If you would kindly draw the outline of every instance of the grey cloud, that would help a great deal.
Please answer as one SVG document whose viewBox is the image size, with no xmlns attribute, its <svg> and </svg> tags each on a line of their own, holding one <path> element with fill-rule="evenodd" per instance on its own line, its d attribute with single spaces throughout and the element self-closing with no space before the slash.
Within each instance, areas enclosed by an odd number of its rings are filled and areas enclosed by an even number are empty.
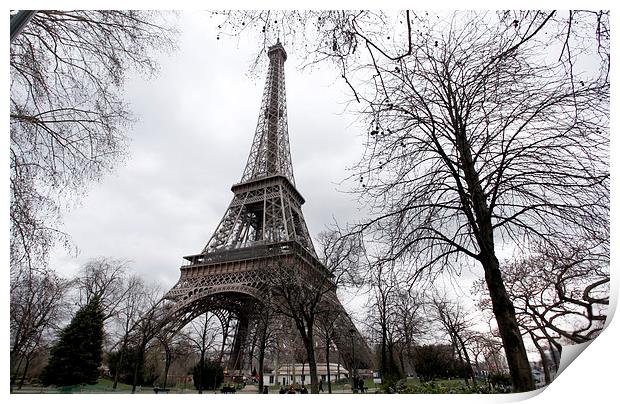
<svg viewBox="0 0 620 404">
<path fill-rule="evenodd" d="M 128 82 L 126 97 L 139 121 L 128 132 L 131 156 L 114 174 L 94 185 L 79 207 L 64 215 L 65 229 L 81 252 L 76 258 L 57 247 L 52 256 L 52 264 L 58 271 L 70 275 L 88 259 L 98 256 L 110 256 L 132 260 L 132 269 L 146 278 L 160 283 L 164 289 L 171 287 L 178 279 L 182 256 L 199 252 L 210 237 L 232 198 L 231 185 L 239 181 L 247 158 L 254 133 L 265 77 L 253 79 L 247 75 L 256 44 L 216 39 L 215 25 L 206 14 L 181 14 L 179 24 L 183 31 L 177 53 L 160 59 L 161 68 L 158 76 L 147 81 L 135 76 Z M 333 71 L 325 70 L 303 73 L 297 70 L 294 51 L 290 50 L 286 68 L 286 78 L 290 142 L 297 186 L 307 202 L 303 210 L 310 232 L 314 236 L 336 217 L 342 222 L 353 219 L 358 211 L 352 196 L 337 191 L 337 183 L 346 176 L 345 168 L 359 157 L 361 150 L 360 128 L 351 124 L 353 117 L 342 113 L 346 90 Z"/>
</svg>

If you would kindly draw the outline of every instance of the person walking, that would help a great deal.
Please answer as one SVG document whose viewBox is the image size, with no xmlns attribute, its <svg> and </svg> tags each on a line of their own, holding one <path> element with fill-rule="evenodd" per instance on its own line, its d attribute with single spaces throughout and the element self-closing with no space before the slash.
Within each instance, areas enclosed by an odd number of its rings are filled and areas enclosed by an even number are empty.
<svg viewBox="0 0 620 404">
<path fill-rule="evenodd" d="M 319 382 L 319 387 L 318 385 L 319 392 L 324 392 L 322 382 L 322 378 Z"/>
</svg>

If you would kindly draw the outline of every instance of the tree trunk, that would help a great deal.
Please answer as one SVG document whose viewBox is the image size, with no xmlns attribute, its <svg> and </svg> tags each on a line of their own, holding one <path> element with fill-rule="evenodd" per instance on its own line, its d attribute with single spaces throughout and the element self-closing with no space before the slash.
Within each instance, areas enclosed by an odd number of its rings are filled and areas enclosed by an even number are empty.
<svg viewBox="0 0 620 404">
<path fill-rule="evenodd" d="M 340 372 L 340 367 L 341 359 L 340 352 L 338 349 L 338 355 L 337 372 L 336 381 L 340 381 L 340 376 L 341 370 Z"/>
<path fill-rule="evenodd" d="M 398 364 L 396 363 L 394 351 L 394 343 L 392 338 L 390 335 L 388 342 L 388 365 L 389 371 L 392 377 L 392 378 L 396 378 L 395 382 L 399 380 L 402 376 L 399 369 Z"/>
<path fill-rule="evenodd" d="M 258 386 L 258 393 L 261 394 L 263 393 L 264 385 L 264 361 L 266 345 L 267 337 L 267 326 L 268 322 L 265 319 L 262 329 L 259 345 L 258 370 L 258 379 L 259 377 Z"/>
<path fill-rule="evenodd" d="M 164 378 L 163 389 L 166 389 L 167 384 L 167 380 L 170 364 L 171 366 L 171 355 L 168 353 L 166 353 L 165 369 Z"/>
<path fill-rule="evenodd" d="M 562 346 L 556 342 L 553 338 L 549 337 L 548 337 L 550 353 L 553 361 L 554 367 L 556 374 L 559 368 L 559 362 L 558 360 L 561 356 L 561 352 Z"/>
<path fill-rule="evenodd" d="M 12 387 L 14 385 L 19 373 L 19 368 L 20 368 L 23 361 L 23 356 L 20 356 L 17 365 L 11 375 L 11 378 L 10 383 Z"/>
<path fill-rule="evenodd" d="M 476 367 L 480 373 L 481 371 L 481 369 L 478 357 L 479 356 L 479 352 L 478 354 L 475 354 L 474 358 L 474 362 L 476 365 Z"/>
<path fill-rule="evenodd" d="M 417 373 L 415 367 L 415 363 L 414 356 L 411 349 L 412 343 L 408 338 L 407 340 L 407 344 L 406 348 L 407 352 L 407 361 L 409 366 L 410 366 L 412 373 L 413 377 L 417 376 Z"/>
<path fill-rule="evenodd" d="M 198 393 L 201 394 L 203 393 L 203 375 L 202 375 L 204 368 L 205 351 L 203 348 L 201 351 L 201 355 L 199 365 L 199 370 L 198 389 Z"/>
<path fill-rule="evenodd" d="M 472 380 L 473 387 L 477 389 L 477 384 L 473 369 L 473 368 L 469 355 L 467 351 L 464 343 L 462 339 L 458 334 L 457 337 L 460 344 L 468 367 L 468 371 Z"/>
<path fill-rule="evenodd" d="M 513 388 L 513 392 L 521 392 L 530 391 L 535 388 L 530 366 L 524 344 L 521 336 L 516 318 L 514 307 L 508 296 L 502 280 L 498 259 L 494 255 L 488 258 L 486 265 L 482 263 L 485 270 L 485 277 L 488 289 L 491 297 L 494 313 L 502 340 L 512 380 Z"/>
<path fill-rule="evenodd" d="M 258 329 L 259 325 L 257 323 L 252 337 L 252 344 L 251 342 L 249 353 L 247 357 L 249 358 L 249 369 L 252 376 L 252 373 L 255 369 L 253 361 L 254 359 L 254 350 L 255 350 L 258 338 Z M 243 364 L 242 367 L 243 369 Z"/>
<path fill-rule="evenodd" d="M 326 358 L 327 370 L 327 374 L 328 394 L 332 394 L 331 378 L 330 365 L 330 339 L 328 336 L 326 339 Z"/>
<path fill-rule="evenodd" d="M 401 374 L 406 376 L 406 370 L 404 360 L 404 354 L 402 348 L 398 353 L 399 362 L 401 370 Z"/>
<path fill-rule="evenodd" d="M 278 348 L 277 347 L 276 352 L 274 375 L 274 380 L 275 384 L 280 384 L 279 380 L 279 376 L 280 356 L 280 348 Z"/>
<path fill-rule="evenodd" d="M 381 340 L 381 359 L 380 370 L 382 378 L 382 382 L 388 377 L 387 360 L 387 331 L 385 323 L 382 322 L 381 327 L 382 331 Z M 356 390 L 356 385 L 352 387 Z M 352 371 L 353 374 L 353 368 Z"/>
<path fill-rule="evenodd" d="M 121 349 L 118 362 L 116 367 L 114 379 L 113 386 L 112 385 L 113 390 L 116 390 L 118 382 L 120 370 L 123 362 L 124 356 L 124 352 L 126 348 L 125 343 Z"/>
<path fill-rule="evenodd" d="M 513 392 L 521 392 L 530 391 L 535 388 L 526 350 L 523 341 L 516 318 L 515 310 L 505 288 L 494 246 L 494 238 L 491 214 L 481 182 L 471 154 L 471 149 L 465 126 L 457 108 L 455 108 L 453 122 L 457 150 L 460 154 L 459 158 L 469 193 L 463 191 L 461 198 L 467 215 L 474 232 L 479 249 L 478 259 L 483 267 L 487 286 L 492 303 L 493 311 L 503 343 L 513 385 Z M 448 87 L 454 106 L 459 104 L 451 93 L 450 87 Z M 471 209 L 468 205 L 468 198 L 471 202 Z"/>
<path fill-rule="evenodd" d="M 309 341 L 304 341 L 308 357 L 308 363 L 310 372 L 311 384 L 311 394 L 318 394 L 318 378 L 316 361 L 314 349 L 314 345 L 312 339 L 312 335 L 313 334 L 309 333 Z"/>
<path fill-rule="evenodd" d="M 551 383 L 551 376 L 550 376 L 548 360 L 546 356 L 543 348 L 538 342 L 538 340 L 532 332 L 530 332 L 530 336 L 532 337 L 532 340 L 540 355 L 545 379 L 545 385 L 547 385 Z"/>
<path fill-rule="evenodd" d="M 27 356 L 26 359 L 23 372 L 17 389 L 20 390 L 22 389 L 26 376 L 29 367 L 30 361 L 30 356 Z"/>
<path fill-rule="evenodd" d="M 454 349 L 458 355 L 459 363 L 461 367 L 464 367 L 465 363 L 462 356 L 461 349 L 457 344 L 456 337 L 452 337 L 452 342 L 454 346 Z M 468 388 L 469 388 L 469 383 L 467 375 L 465 378 L 465 383 Z"/>
<path fill-rule="evenodd" d="M 145 344 L 144 344 L 139 347 L 138 357 L 134 368 L 134 374 L 131 393 L 133 394 L 135 393 L 138 380 L 138 371 L 140 367 L 143 360 L 144 355 L 144 351 L 146 347 Z"/>
</svg>

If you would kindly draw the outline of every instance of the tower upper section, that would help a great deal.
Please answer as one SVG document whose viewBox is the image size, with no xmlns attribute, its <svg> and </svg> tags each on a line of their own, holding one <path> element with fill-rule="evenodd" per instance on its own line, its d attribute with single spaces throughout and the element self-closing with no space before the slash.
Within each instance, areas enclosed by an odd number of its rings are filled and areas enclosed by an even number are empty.
<svg viewBox="0 0 620 404">
<path fill-rule="evenodd" d="M 208 254 L 211 260 L 220 252 L 230 254 L 234 249 L 239 254 L 247 248 L 258 248 L 262 245 L 281 243 L 296 242 L 316 259 L 316 254 L 301 210 L 304 200 L 295 187 L 289 146 L 284 79 L 284 65 L 287 55 L 280 42 L 268 49 L 269 67 L 257 127 L 247 164 L 240 183 L 233 185 L 231 189 L 234 193 L 234 197 L 221 221 L 200 256 Z"/>
<path fill-rule="evenodd" d="M 280 41 L 268 49 L 269 65 L 257 126 L 247 163 L 241 179 L 242 183 L 276 175 L 284 176 L 295 186 L 289 144 L 284 71 L 284 63 L 288 56 Z"/>
</svg>

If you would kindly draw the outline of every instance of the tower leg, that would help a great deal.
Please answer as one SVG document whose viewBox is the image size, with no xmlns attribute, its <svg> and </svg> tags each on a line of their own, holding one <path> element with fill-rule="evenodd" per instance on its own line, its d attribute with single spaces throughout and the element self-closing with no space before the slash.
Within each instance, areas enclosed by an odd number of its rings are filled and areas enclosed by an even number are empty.
<svg viewBox="0 0 620 404">
<path fill-rule="evenodd" d="M 234 341 L 229 360 L 228 367 L 230 374 L 239 374 L 243 367 L 244 349 L 248 331 L 249 324 L 249 320 L 247 316 L 241 315 L 238 320 Z"/>
<path fill-rule="evenodd" d="M 222 334 L 223 332 L 222 343 L 218 359 L 218 363 L 224 367 L 223 359 L 225 350 L 228 344 L 227 343 L 230 333 L 230 326 L 232 320 L 230 314 L 224 316 L 221 312 L 218 316 L 220 320 L 222 327 Z"/>
</svg>

